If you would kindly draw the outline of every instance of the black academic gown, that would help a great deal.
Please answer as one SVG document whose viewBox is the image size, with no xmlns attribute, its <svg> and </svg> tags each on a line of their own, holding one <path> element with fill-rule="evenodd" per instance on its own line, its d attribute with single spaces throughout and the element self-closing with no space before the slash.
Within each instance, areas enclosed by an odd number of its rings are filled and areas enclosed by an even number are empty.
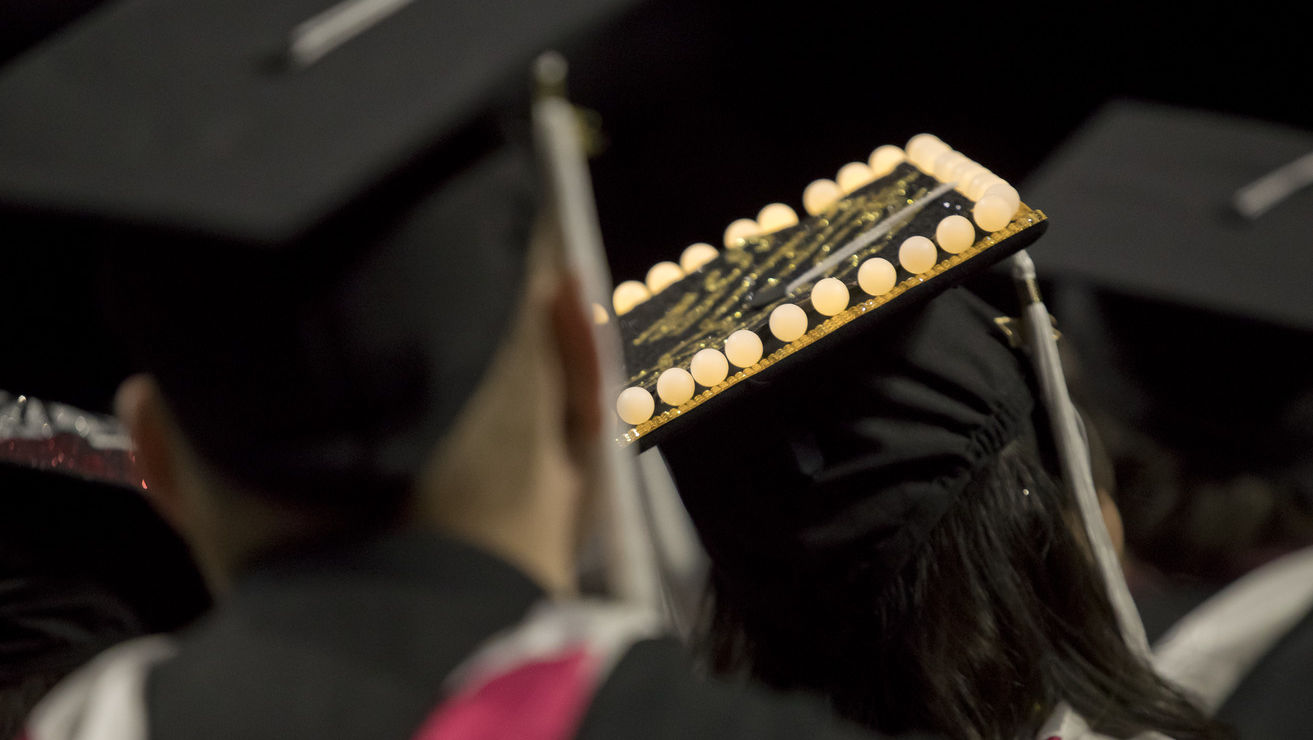
<svg viewBox="0 0 1313 740">
<path fill-rule="evenodd" d="M 477 549 L 434 536 L 406 535 L 322 555 L 267 564 L 244 577 L 227 603 L 182 637 L 176 656 L 153 668 L 146 683 L 149 736 L 158 740 L 224 738 L 407 739 L 443 699 L 443 680 L 490 636 L 517 623 L 545 595 L 533 582 L 509 565 Z M 821 704 L 799 697 L 783 697 L 695 677 L 680 645 L 668 639 L 635 642 L 596 692 L 576 736 L 580 738 L 862 738 L 856 730 L 834 724 Z"/>
</svg>

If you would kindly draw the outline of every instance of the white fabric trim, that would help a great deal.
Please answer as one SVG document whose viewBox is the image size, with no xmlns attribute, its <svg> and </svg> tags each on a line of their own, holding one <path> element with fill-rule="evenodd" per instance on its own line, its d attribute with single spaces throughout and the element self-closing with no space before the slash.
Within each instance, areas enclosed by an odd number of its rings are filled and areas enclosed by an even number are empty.
<svg viewBox="0 0 1313 740">
<path fill-rule="evenodd" d="M 1278 559 L 1250 572 L 1210 598 L 1178 622 L 1154 647 L 1154 664 L 1160 674 L 1195 695 L 1210 714 L 1218 710 L 1253 667 L 1272 647 L 1313 609 L 1313 548 L 1306 548 Z"/>
<path fill-rule="evenodd" d="M 464 687 L 475 686 L 518 665 L 555 655 L 568 648 L 586 645 L 600 661 L 595 678 L 599 684 L 633 643 L 663 633 L 662 620 L 656 612 L 622 603 L 602 601 L 579 601 L 561 602 L 545 601 L 536 605 L 522 622 L 492 637 L 456 669 L 445 682 L 450 694 Z"/>
<path fill-rule="evenodd" d="M 145 679 L 154 665 L 173 656 L 176 651 L 175 643 L 166 636 L 149 636 L 128 641 L 109 649 L 59 683 L 37 706 L 28 721 L 27 733 L 30 740 L 146 740 L 148 727 L 144 691 Z"/>
</svg>

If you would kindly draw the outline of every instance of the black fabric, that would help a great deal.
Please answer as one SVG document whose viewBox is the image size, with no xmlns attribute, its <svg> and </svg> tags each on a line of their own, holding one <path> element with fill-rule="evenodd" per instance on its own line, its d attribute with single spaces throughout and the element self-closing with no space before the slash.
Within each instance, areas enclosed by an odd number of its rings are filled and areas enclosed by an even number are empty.
<svg viewBox="0 0 1313 740">
<path fill-rule="evenodd" d="M 722 738 L 747 740 L 751 738 L 849 738 L 872 737 L 868 732 L 836 721 L 832 712 L 815 698 L 802 694 L 784 695 L 768 693 L 757 687 L 695 677 L 685 649 L 672 639 L 639 642 L 627 654 L 598 693 L 578 735 L 581 740 L 608 740 L 616 737 L 637 740 L 665 740 L 671 738 Z"/>
<path fill-rule="evenodd" d="M 1023 359 L 1008 346 L 994 319 L 1001 314 L 960 287 L 945 293 L 914 313 L 904 313 L 852 343 L 813 360 L 807 368 L 775 383 L 759 383 L 730 409 L 685 430 L 661 448 L 719 575 L 717 586 L 749 596 L 763 591 L 754 579 L 830 572 L 840 579 L 856 553 L 886 576 L 898 570 L 913 554 L 975 472 L 1009 442 L 1033 431 L 1030 417 L 1034 404 Z"/>
<path fill-rule="evenodd" d="M 254 571 L 216 613 L 183 636 L 180 654 L 153 670 L 148 682 L 149 731 L 152 738 L 407 738 L 441 699 L 440 686 L 446 675 L 492 634 L 516 623 L 543 594 L 529 579 L 503 562 L 471 547 L 433 535 L 413 534 L 276 561 Z M 822 706 L 802 699 L 778 700 L 750 689 L 696 680 L 680 648 L 673 641 L 657 640 L 638 644 L 625 656 L 595 698 L 579 736 L 584 738 L 707 737 L 863 737 L 830 723 Z"/>
</svg>

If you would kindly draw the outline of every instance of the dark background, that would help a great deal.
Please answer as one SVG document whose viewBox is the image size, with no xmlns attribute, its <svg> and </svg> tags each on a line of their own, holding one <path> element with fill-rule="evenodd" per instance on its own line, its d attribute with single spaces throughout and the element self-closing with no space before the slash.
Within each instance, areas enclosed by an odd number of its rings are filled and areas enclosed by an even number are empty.
<svg viewBox="0 0 1313 740">
<path fill-rule="evenodd" d="M 642 278 L 648 267 L 698 240 L 717 244 L 725 225 L 775 200 L 799 206 L 803 186 L 886 143 L 903 144 L 911 135 L 927 130 L 1017 184 L 1107 98 L 1134 97 L 1249 115 L 1313 130 L 1313 108 L 1308 99 L 1307 11 L 1265 9 L 1253 4 L 1179 7 L 1041 4 L 956 6 L 939 3 L 841 2 L 826 0 L 792 4 L 661 0 L 639 4 L 598 38 L 571 49 L 573 98 L 601 114 L 609 147 L 593 162 L 599 208 L 616 281 Z M 25 353 L 22 363 L 0 363 L 0 388 L 54 398 L 104 412 L 124 366 L 96 318 L 78 287 L 82 267 L 10 253 L 5 277 L 11 308 L 0 322 L 8 346 Z M 0 0 L 0 61 L 10 59 L 99 4 L 93 0 Z"/>
</svg>

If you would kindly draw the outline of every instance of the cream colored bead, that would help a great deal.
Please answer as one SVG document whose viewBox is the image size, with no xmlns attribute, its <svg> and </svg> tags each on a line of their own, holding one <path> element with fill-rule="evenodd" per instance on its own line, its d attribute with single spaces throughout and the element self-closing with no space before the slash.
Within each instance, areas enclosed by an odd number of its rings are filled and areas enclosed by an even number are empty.
<svg viewBox="0 0 1313 740">
<path fill-rule="evenodd" d="M 993 195 L 1001 197 L 1007 202 L 1014 215 L 1021 203 L 1018 191 L 1008 183 L 1001 181 L 988 187 L 982 195 L 987 196 Z"/>
<path fill-rule="evenodd" d="M 684 277 L 684 271 L 678 264 L 668 261 L 664 261 L 656 264 L 649 270 L 646 276 L 645 283 L 652 295 L 658 294 L 671 285 Z"/>
<path fill-rule="evenodd" d="M 656 387 L 658 396 L 663 402 L 671 406 L 679 406 L 691 399 L 695 393 L 694 377 L 690 372 L 678 367 L 674 367 L 663 372 L 658 378 Z"/>
<path fill-rule="evenodd" d="M 950 150 L 948 146 L 937 137 L 931 134 L 923 133 L 912 137 L 905 148 L 907 153 L 908 160 L 924 172 L 931 173 L 936 158 L 945 151 Z"/>
<path fill-rule="evenodd" d="M 936 227 L 935 240 L 944 251 L 951 254 L 958 254 L 964 251 L 974 243 L 975 237 L 975 229 L 970 220 L 963 216 L 955 214 L 945 217 Z"/>
<path fill-rule="evenodd" d="M 903 268 L 914 274 L 920 274 L 932 269 L 937 260 L 937 252 L 934 243 L 929 239 L 923 236 L 918 235 L 907 238 L 899 248 L 899 260 Z"/>
<path fill-rule="evenodd" d="M 884 258 L 875 257 L 867 260 L 860 265 L 858 272 L 858 283 L 860 288 L 870 296 L 881 296 L 893 289 L 897 280 L 897 273 L 894 265 Z"/>
<path fill-rule="evenodd" d="M 595 324 L 602 325 L 609 322 L 609 316 L 604 307 L 597 303 L 593 303 L 592 306 L 593 319 Z"/>
<path fill-rule="evenodd" d="M 978 200 L 983 196 L 987 189 L 995 184 L 1004 183 L 1004 180 L 987 169 L 984 172 L 977 175 L 971 181 L 965 194 L 973 200 Z"/>
<path fill-rule="evenodd" d="M 621 392 L 618 397 L 616 405 L 617 413 L 624 422 L 631 425 L 636 425 L 648 421 L 652 416 L 655 410 L 655 402 L 652 396 L 647 390 L 640 387 L 630 387 Z"/>
<path fill-rule="evenodd" d="M 958 152 L 951 150 L 946 150 L 937 156 L 933 164 L 933 175 L 942 182 L 954 182 L 953 176 L 959 166 L 968 161 L 966 157 Z"/>
<path fill-rule="evenodd" d="M 843 194 L 838 184 L 831 180 L 822 178 L 814 181 L 805 188 L 803 194 L 803 202 L 804 208 L 809 215 L 816 216 L 828 209 L 831 205 L 840 199 Z"/>
<path fill-rule="evenodd" d="M 634 280 L 623 282 L 616 286 L 613 293 L 613 307 L 617 316 L 626 314 L 636 306 L 649 299 L 652 295 L 644 283 Z"/>
<path fill-rule="evenodd" d="M 687 275 L 695 272 L 718 256 L 719 252 L 711 245 L 699 242 L 691 245 L 685 249 L 681 255 L 679 265 Z"/>
<path fill-rule="evenodd" d="M 742 218 L 734 221 L 726 228 L 723 237 L 725 247 L 741 247 L 743 241 L 760 233 L 760 225 L 753 219 Z"/>
<path fill-rule="evenodd" d="M 884 145 L 875 149 L 871 154 L 868 160 L 868 164 L 877 178 L 888 174 L 899 164 L 906 159 L 906 153 L 900 148 L 893 145 Z"/>
<path fill-rule="evenodd" d="M 805 334 L 807 329 L 807 317 L 805 311 L 795 304 L 782 304 L 773 310 L 769 319 L 769 325 L 772 335 L 784 342 L 792 342 Z"/>
<path fill-rule="evenodd" d="M 764 352 L 763 344 L 759 336 L 751 330 L 741 329 L 729 335 L 725 343 L 725 353 L 727 360 L 735 366 L 741 368 L 747 368 L 759 362 Z"/>
<path fill-rule="evenodd" d="M 729 365 L 726 356 L 718 350 L 710 348 L 698 351 L 693 357 L 690 364 L 691 376 L 698 384 L 707 387 L 712 387 L 724 381 L 728 375 Z"/>
<path fill-rule="evenodd" d="M 757 221 L 763 233 L 770 233 L 796 225 L 799 219 L 795 211 L 788 205 L 781 203 L 770 203 L 759 212 Z"/>
<path fill-rule="evenodd" d="M 999 231 L 1008 225 L 1016 211 L 1002 195 L 985 195 L 974 206 L 972 212 L 973 218 L 982 230 L 989 232 Z"/>
<path fill-rule="evenodd" d="M 847 307 L 849 300 L 849 292 L 847 286 L 837 278 L 830 277 L 819 280 L 813 287 L 811 293 L 811 299 L 812 307 L 820 314 L 826 316 L 834 316 L 841 312 Z"/>
<path fill-rule="evenodd" d="M 989 172 L 984 167 L 974 162 L 967 161 L 967 164 L 963 165 L 954 176 L 955 188 L 960 193 L 967 194 L 971 183 L 976 177 Z"/>
<path fill-rule="evenodd" d="M 875 179 L 875 175 L 869 165 L 863 162 L 850 162 L 841 167 L 836 176 L 836 181 L 841 191 L 845 194 L 851 193 L 865 186 Z"/>
</svg>

